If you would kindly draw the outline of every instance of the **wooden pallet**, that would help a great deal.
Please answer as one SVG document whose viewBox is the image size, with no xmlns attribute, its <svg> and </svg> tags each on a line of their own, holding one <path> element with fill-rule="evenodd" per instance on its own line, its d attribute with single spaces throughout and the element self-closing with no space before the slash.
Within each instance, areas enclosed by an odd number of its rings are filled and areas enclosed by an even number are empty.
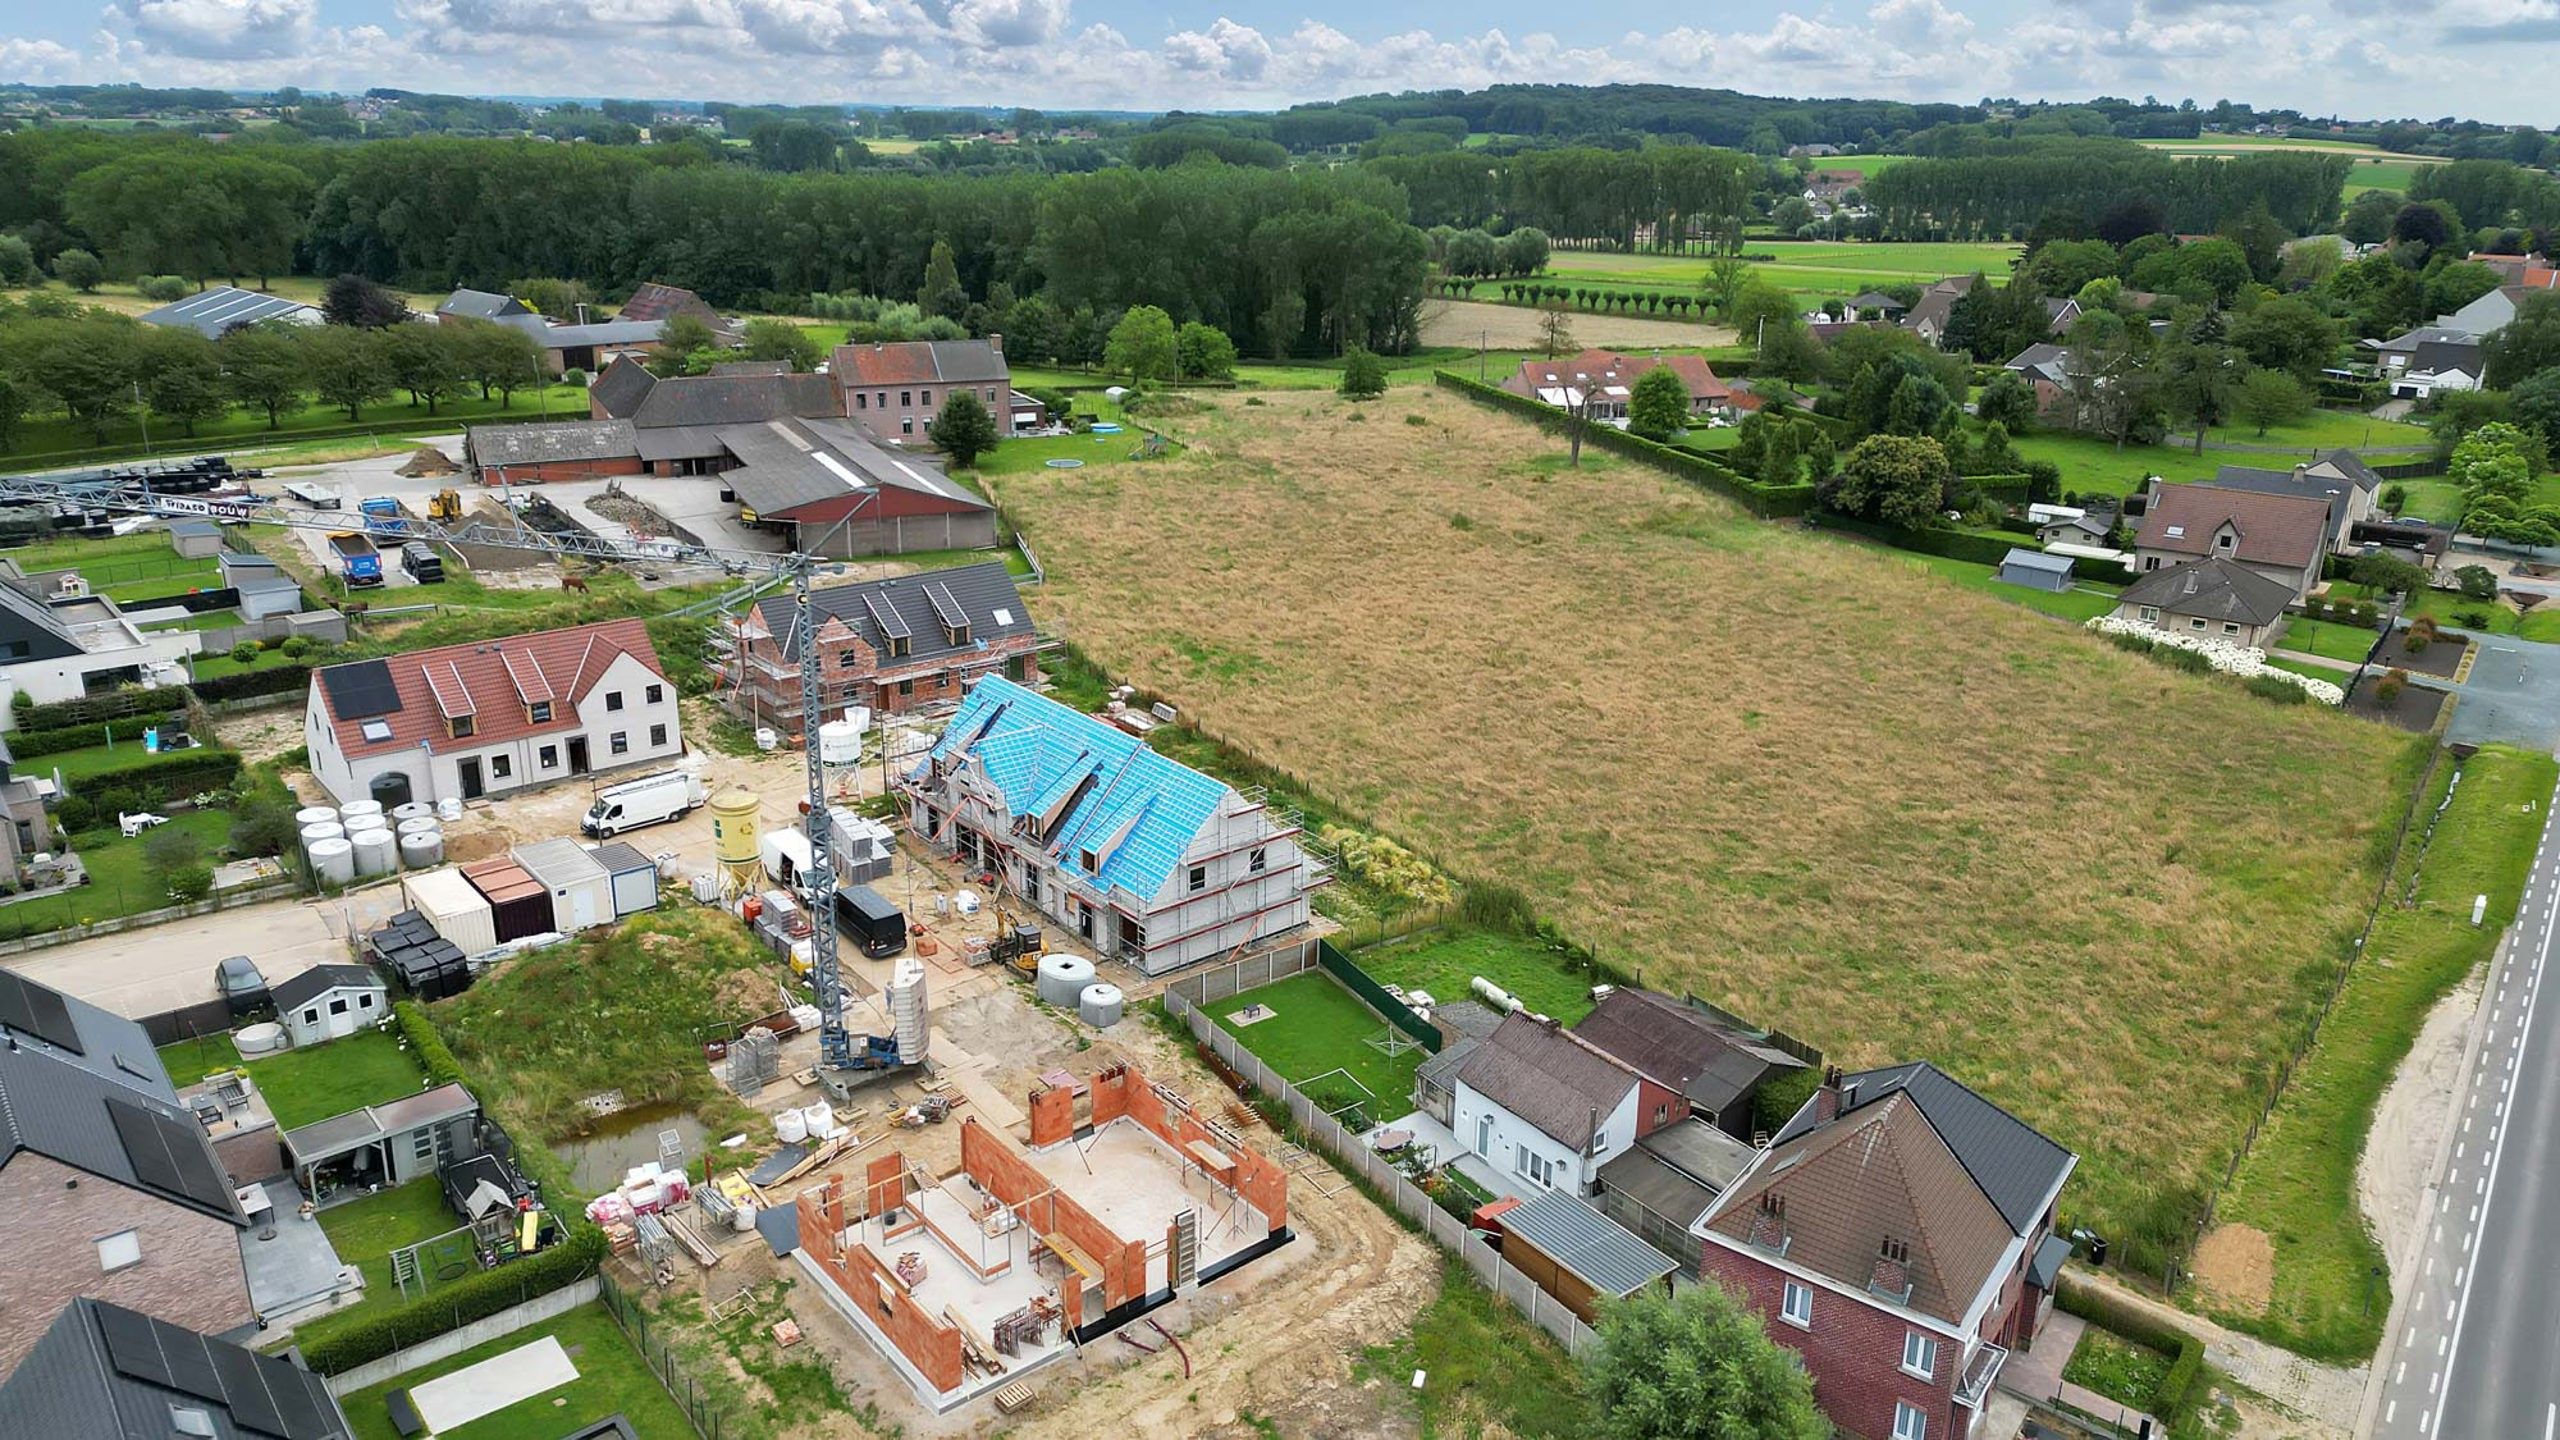
<svg viewBox="0 0 2560 1440">
<path fill-rule="evenodd" d="M 995 1402 L 1000 1412 L 1009 1415 L 1028 1407 L 1034 1400 L 1034 1393 L 1026 1384 L 1017 1380 L 998 1389 L 995 1393 Z"/>
</svg>

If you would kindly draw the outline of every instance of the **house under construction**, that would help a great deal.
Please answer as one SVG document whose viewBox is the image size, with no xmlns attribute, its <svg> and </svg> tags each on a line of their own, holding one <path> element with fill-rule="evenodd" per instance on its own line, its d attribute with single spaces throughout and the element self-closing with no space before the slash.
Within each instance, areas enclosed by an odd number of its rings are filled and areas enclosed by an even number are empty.
<svg viewBox="0 0 2560 1440">
<path fill-rule="evenodd" d="M 862 709 L 887 714 L 959 702 L 969 682 L 987 673 L 1026 683 L 1039 683 L 1037 653 L 1055 643 L 1039 634 L 1004 562 L 993 560 L 955 568 L 813 590 L 811 600 L 821 661 L 821 723 Z M 743 723 L 801 728 L 802 701 L 794 599 L 786 595 L 766 599 L 714 625 L 711 664 L 723 705 Z"/>
<path fill-rule="evenodd" d="M 1087 1116 L 1079 1122 L 1075 1090 L 1045 1087 L 1031 1094 L 1028 1149 L 973 1118 L 962 1122 L 960 1167 L 937 1177 L 895 1152 L 870 1159 L 858 1191 L 841 1176 L 802 1192 L 796 1203 L 797 1261 L 831 1305 L 865 1335 L 938 1413 L 1000 1386 L 1290 1241 L 1287 1173 L 1224 1126 L 1124 1063 L 1092 1078 Z"/>
<path fill-rule="evenodd" d="M 1273 809 L 1258 791 L 1240 791 L 1156 753 L 1135 736 L 999 677 L 979 679 L 926 759 L 895 780 L 910 800 L 909 826 L 931 846 L 989 874 L 1096 949 L 1154 976 L 1269 940 L 1307 924 L 1312 890 L 1330 880 L 1330 869 L 1307 847 L 1298 815 Z"/>
</svg>

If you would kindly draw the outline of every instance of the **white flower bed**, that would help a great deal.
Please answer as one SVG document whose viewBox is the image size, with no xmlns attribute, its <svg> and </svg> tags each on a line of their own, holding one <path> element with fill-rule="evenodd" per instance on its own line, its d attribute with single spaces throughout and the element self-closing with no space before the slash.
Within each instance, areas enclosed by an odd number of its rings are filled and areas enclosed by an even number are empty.
<svg viewBox="0 0 2560 1440">
<path fill-rule="evenodd" d="M 2148 623 L 2111 614 L 2093 617 L 2085 627 L 2107 636 L 2134 636 L 2151 643 L 2201 654 L 2216 671 L 2246 679 L 2269 677 L 2300 687 L 2312 700 L 2332 706 L 2342 705 L 2346 693 L 2335 684 L 2268 664 L 2264 650 L 2214 637 L 2163 630 Z"/>
</svg>

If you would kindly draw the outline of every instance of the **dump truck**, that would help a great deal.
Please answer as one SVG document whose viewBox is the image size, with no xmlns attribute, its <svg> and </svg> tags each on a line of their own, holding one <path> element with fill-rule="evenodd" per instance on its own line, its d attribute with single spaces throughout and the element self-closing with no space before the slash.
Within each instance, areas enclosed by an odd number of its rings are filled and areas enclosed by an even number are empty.
<svg viewBox="0 0 2560 1440">
<path fill-rule="evenodd" d="M 331 532 L 327 537 L 328 544 L 339 560 L 341 578 L 349 588 L 380 586 L 384 581 L 380 556 L 371 539 L 360 531 Z"/>
<path fill-rule="evenodd" d="M 362 500 L 360 506 L 367 531 L 378 534 L 404 534 L 408 527 L 396 497 L 376 496 Z"/>
</svg>

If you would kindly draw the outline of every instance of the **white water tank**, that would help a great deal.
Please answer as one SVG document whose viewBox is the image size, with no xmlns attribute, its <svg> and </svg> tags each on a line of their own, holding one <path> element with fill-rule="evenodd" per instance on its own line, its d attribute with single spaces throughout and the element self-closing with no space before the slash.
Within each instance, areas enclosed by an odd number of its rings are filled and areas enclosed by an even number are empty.
<svg viewBox="0 0 2560 1440">
<path fill-rule="evenodd" d="M 858 763 L 861 758 L 862 730 L 850 721 L 841 719 L 822 723 L 818 730 L 821 763 L 828 765 L 849 765 Z"/>
<path fill-rule="evenodd" d="M 342 836 L 319 839 L 308 847 L 309 859 L 321 883 L 344 886 L 355 878 L 354 846 Z"/>
<path fill-rule="evenodd" d="M 1522 1009 L 1522 1002 L 1486 977 L 1476 976 L 1471 978 L 1471 989 L 1492 1008 L 1499 1012 L 1510 1012 Z"/>
<path fill-rule="evenodd" d="M 388 813 L 391 819 L 398 824 L 421 818 L 432 818 L 435 813 L 434 803 L 423 800 L 414 799 L 394 806 Z"/>
<path fill-rule="evenodd" d="M 400 835 L 398 839 L 399 860 L 406 869 L 425 869 L 434 867 L 443 863 L 443 847 L 440 830 L 429 829 Z"/>
<path fill-rule="evenodd" d="M 326 820 L 307 822 L 300 828 L 300 841 L 307 854 L 317 842 L 345 838 L 345 829 L 333 817 Z"/>
<path fill-rule="evenodd" d="M 366 799 L 347 802 L 339 808 L 339 819 L 351 833 L 360 829 L 381 827 L 361 822 L 378 821 L 384 813 L 384 807 L 377 801 Z"/>
<path fill-rule="evenodd" d="M 1118 1023 L 1123 1016 L 1124 1000 L 1122 991 L 1115 985 L 1105 982 L 1096 982 L 1085 987 L 1079 994 L 1078 1014 L 1086 1024 L 1099 1028 L 1108 1028 Z"/>
<path fill-rule="evenodd" d="M 1095 971 L 1091 962 L 1074 954 L 1056 953 L 1044 957 L 1038 964 L 1037 991 L 1043 1001 L 1059 1009 L 1070 1010 L 1075 1008 L 1084 989 L 1095 982 Z"/>
<path fill-rule="evenodd" d="M 375 828 L 354 833 L 347 838 L 353 849 L 353 861 L 357 875 L 366 877 L 390 874 L 399 867 L 398 841 L 390 830 Z"/>
<path fill-rule="evenodd" d="M 296 810 L 295 817 L 297 827 L 307 826 L 320 823 L 338 823 L 338 813 L 334 806 L 307 806 Z"/>
<path fill-rule="evenodd" d="M 395 833 L 401 836 L 423 833 L 439 833 L 442 824 L 431 814 L 400 818 L 396 822 Z"/>
</svg>

